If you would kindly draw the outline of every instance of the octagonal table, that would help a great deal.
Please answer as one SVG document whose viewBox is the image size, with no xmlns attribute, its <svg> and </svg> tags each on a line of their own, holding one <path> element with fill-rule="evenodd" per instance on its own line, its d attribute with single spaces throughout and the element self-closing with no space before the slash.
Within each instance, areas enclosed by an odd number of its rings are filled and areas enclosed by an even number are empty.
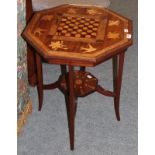
<svg viewBox="0 0 155 155">
<path fill-rule="evenodd" d="M 37 85 L 39 100 L 39 110 L 41 110 L 43 101 L 43 89 L 52 89 L 59 88 L 64 93 L 66 104 L 69 124 L 70 142 L 71 151 L 74 149 L 74 123 L 77 105 L 77 98 L 86 96 L 96 91 L 104 95 L 109 96 L 114 98 L 114 106 L 117 120 L 120 120 L 119 106 L 123 67 L 125 52 L 128 47 L 132 45 L 132 21 L 108 9 L 104 8 L 89 6 L 63 5 L 54 8 L 37 12 L 34 14 L 23 33 L 23 36 L 27 42 L 34 50 L 36 56 L 37 74 Z M 114 90 L 110 91 L 105 89 L 98 84 L 98 79 L 93 75 L 85 70 L 85 67 L 92 67 L 112 58 L 113 62 L 113 80 Z M 61 74 L 57 81 L 51 84 L 45 85 L 43 84 L 42 65 L 43 60 L 51 64 L 59 64 L 61 67 Z M 74 70 L 74 66 L 81 66 L 81 70 Z"/>
</svg>

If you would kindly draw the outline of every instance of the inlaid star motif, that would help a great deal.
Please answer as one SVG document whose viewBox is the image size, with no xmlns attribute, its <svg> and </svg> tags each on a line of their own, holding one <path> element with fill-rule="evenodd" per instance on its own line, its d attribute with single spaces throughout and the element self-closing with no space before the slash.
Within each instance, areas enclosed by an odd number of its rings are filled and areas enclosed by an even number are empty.
<svg viewBox="0 0 155 155">
<path fill-rule="evenodd" d="M 55 42 L 51 42 L 49 45 L 50 48 L 51 46 L 52 50 L 64 49 L 64 50 L 68 49 L 64 44 L 64 42 L 62 41 L 57 41 Z"/>
<path fill-rule="evenodd" d="M 93 9 L 89 9 L 88 8 L 87 13 L 93 15 L 97 14 L 97 11 Z"/>
<path fill-rule="evenodd" d="M 96 48 L 94 48 L 91 44 L 87 45 L 90 47 L 84 48 L 86 47 L 81 47 L 81 50 L 84 50 L 86 54 L 87 53 L 92 52 L 96 50 Z"/>
<path fill-rule="evenodd" d="M 113 32 L 109 32 L 107 36 L 109 39 L 118 39 L 119 37 L 119 33 Z"/>
<path fill-rule="evenodd" d="M 109 21 L 108 25 L 111 26 L 115 26 L 113 25 L 117 26 L 121 23 L 120 22 L 119 20 L 109 20 Z"/>
<path fill-rule="evenodd" d="M 46 15 L 42 17 L 41 20 L 50 21 L 52 18 L 53 20 L 53 15 Z"/>
<path fill-rule="evenodd" d="M 77 10 L 72 8 L 70 8 L 70 10 L 69 8 L 67 12 L 72 14 L 76 14 L 77 12 Z"/>
<path fill-rule="evenodd" d="M 102 14 L 100 11 L 93 9 L 87 9 L 87 13 L 91 15 Z"/>
<path fill-rule="evenodd" d="M 42 33 L 46 31 L 45 29 L 42 29 L 38 27 L 38 28 L 35 29 L 34 34 L 34 35 L 38 34 L 39 36 L 43 34 Z"/>
</svg>

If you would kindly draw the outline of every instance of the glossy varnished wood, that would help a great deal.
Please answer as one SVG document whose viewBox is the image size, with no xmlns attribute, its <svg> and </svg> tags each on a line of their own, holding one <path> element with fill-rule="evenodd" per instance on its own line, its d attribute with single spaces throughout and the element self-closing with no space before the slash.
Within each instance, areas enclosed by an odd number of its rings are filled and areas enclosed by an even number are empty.
<svg viewBox="0 0 155 155">
<path fill-rule="evenodd" d="M 36 67 L 35 52 L 34 48 L 32 48 L 28 42 L 27 44 L 27 61 L 28 77 L 28 81 L 31 86 L 36 86 L 37 82 Z M 26 23 L 28 24 L 31 19 L 33 15 L 32 0 L 26 0 Z"/>
<path fill-rule="evenodd" d="M 37 82 L 37 76 L 36 78 L 37 74 L 37 72 L 36 69 L 37 71 L 36 67 L 37 69 L 36 64 L 36 60 L 35 55 L 34 48 L 32 48 L 28 43 L 27 46 L 27 62 L 28 76 L 28 81 L 31 86 L 36 86 Z"/>
<path fill-rule="evenodd" d="M 94 66 L 102 62 L 111 57 L 111 55 L 116 54 L 121 50 L 128 47 L 132 44 L 132 24 L 130 20 L 108 9 L 102 8 L 92 7 L 68 5 L 64 5 L 58 7 L 43 11 L 35 13 L 32 19 L 25 30 L 23 34 L 24 38 L 41 54 L 48 63 L 63 64 L 78 66 Z M 89 22 L 93 22 L 90 25 Z"/>
<path fill-rule="evenodd" d="M 74 79 L 74 90 L 77 98 L 78 97 L 83 97 L 88 95 L 95 91 L 96 91 L 96 86 L 97 88 L 98 81 L 91 73 L 84 71 L 74 71 L 73 75 Z M 68 82 L 67 84 L 66 79 L 68 79 L 69 73 L 64 74 L 66 75 L 61 75 L 59 78 L 59 87 L 61 91 L 62 91 L 65 95 L 67 91 Z"/>
<path fill-rule="evenodd" d="M 37 79 L 38 83 L 37 81 L 37 87 L 38 95 L 39 105 L 38 110 L 41 111 L 43 102 L 43 80 L 42 65 L 41 58 L 39 54 L 37 52 L 36 54 L 36 58 L 37 72 Z"/>
<path fill-rule="evenodd" d="M 125 51 L 121 52 L 119 55 L 119 60 L 117 65 L 116 62 L 117 64 L 117 60 L 118 59 L 114 58 L 115 63 L 114 61 L 114 91 L 116 95 L 115 97 L 114 95 L 114 106 L 117 120 L 120 121 L 120 108 L 119 110 L 120 106 L 120 97 L 121 87 L 122 81 L 123 69 L 124 63 Z M 118 68 L 117 66 L 118 64 Z"/>
<path fill-rule="evenodd" d="M 69 66 L 69 124 L 70 140 L 70 147 L 72 151 L 74 148 L 74 131 L 75 123 L 74 125 L 75 117 L 75 98 L 74 83 L 74 77 L 73 79 L 74 75 L 73 76 L 74 71 L 72 70 L 74 70 L 73 66 Z"/>
<path fill-rule="evenodd" d="M 77 111 L 78 97 L 84 97 L 94 92 L 97 92 L 103 95 L 115 98 L 114 99 L 114 107 L 117 120 L 120 121 L 120 113 L 119 109 L 122 78 L 124 61 L 125 52 L 132 43 L 132 21 L 113 11 L 105 8 L 101 8 L 89 6 L 64 5 L 49 9 L 37 12 L 33 16 L 32 4 L 30 0 L 27 1 L 27 26 L 23 33 L 24 38 L 28 44 L 28 73 L 29 83 L 33 86 L 37 85 L 39 104 L 38 110 L 41 110 L 43 102 L 43 90 L 54 89 L 59 88 L 63 93 L 65 97 L 69 131 L 70 145 L 72 151 L 74 148 L 74 127 L 76 112 Z M 113 84 L 114 88 L 113 91 L 109 91 L 98 84 L 98 79 L 90 73 L 86 71 L 86 67 L 91 66 L 95 66 L 109 59 L 112 59 L 113 63 Z M 49 84 L 43 84 L 42 61 L 52 64 L 60 64 L 61 74 L 56 82 Z M 80 70 L 76 71 L 74 70 L 74 66 L 80 66 Z M 31 12 L 28 12 L 29 8 Z"/>
</svg>

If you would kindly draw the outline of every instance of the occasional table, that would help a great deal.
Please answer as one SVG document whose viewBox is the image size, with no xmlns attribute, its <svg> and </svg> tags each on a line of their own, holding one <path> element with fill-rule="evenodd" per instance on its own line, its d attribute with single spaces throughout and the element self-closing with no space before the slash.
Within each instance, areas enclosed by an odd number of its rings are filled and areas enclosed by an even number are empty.
<svg viewBox="0 0 155 155">
<path fill-rule="evenodd" d="M 74 149 L 74 124 L 77 106 L 77 97 L 84 97 L 96 91 L 103 95 L 109 96 L 114 98 L 114 106 L 117 120 L 120 121 L 119 103 L 120 105 L 120 95 L 122 78 L 124 59 L 125 53 L 128 47 L 132 45 L 132 21 L 116 13 L 109 9 L 91 6 L 62 5 L 54 8 L 37 12 L 34 14 L 23 33 L 23 37 L 34 50 L 37 69 L 37 86 L 39 101 L 39 111 L 41 110 L 43 102 L 43 90 L 59 88 L 65 96 L 69 126 L 70 144 L 71 151 Z M 107 90 L 98 84 L 98 79 L 90 73 L 86 71 L 85 67 L 93 67 L 104 62 L 109 59 L 113 59 L 113 80 L 114 90 L 112 91 Z M 47 85 L 43 84 L 42 61 L 44 61 L 50 64 L 57 64 L 61 66 L 61 74 L 57 81 Z M 80 66 L 81 70 L 74 70 L 74 66 Z"/>
</svg>

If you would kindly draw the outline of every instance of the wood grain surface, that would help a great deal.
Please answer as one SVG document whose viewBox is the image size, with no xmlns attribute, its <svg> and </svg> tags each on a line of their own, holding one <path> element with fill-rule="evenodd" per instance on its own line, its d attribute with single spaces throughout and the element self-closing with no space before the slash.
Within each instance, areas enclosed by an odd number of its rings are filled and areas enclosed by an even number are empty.
<svg viewBox="0 0 155 155">
<path fill-rule="evenodd" d="M 76 65 L 77 66 L 94 66 L 113 56 L 117 54 L 122 50 L 127 49 L 132 43 L 132 21 L 108 9 L 89 6 L 62 5 L 54 8 L 37 12 L 34 15 L 27 26 L 23 34 L 24 37 L 29 44 L 34 47 L 39 54 L 43 56 L 48 63 Z"/>
</svg>

